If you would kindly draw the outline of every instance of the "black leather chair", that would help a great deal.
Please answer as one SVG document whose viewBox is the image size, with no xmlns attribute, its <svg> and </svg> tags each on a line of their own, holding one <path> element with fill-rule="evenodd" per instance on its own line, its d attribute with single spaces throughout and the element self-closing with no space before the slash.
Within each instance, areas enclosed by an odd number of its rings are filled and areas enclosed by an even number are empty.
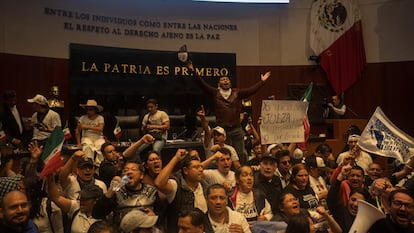
<svg viewBox="0 0 414 233">
<path fill-rule="evenodd" d="M 177 135 L 177 139 L 184 139 L 186 134 L 187 129 L 186 124 L 186 115 L 182 114 L 184 115 L 169 115 L 170 123 L 170 128 L 168 132 L 168 139 L 173 139 L 173 136 L 171 135 L 175 134 Z"/>
<path fill-rule="evenodd" d="M 141 124 L 141 123 L 139 115 L 134 115 L 136 116 L 115 116 L 115 118 L 119 121 L 119 125 L 122 131 L 122 135 L 120 139 L 120 141 L 128 141 L 130 140 L 134 142 L 138 140 L 141 136 L 141 130 L 140 132 Z"/>
</svg>

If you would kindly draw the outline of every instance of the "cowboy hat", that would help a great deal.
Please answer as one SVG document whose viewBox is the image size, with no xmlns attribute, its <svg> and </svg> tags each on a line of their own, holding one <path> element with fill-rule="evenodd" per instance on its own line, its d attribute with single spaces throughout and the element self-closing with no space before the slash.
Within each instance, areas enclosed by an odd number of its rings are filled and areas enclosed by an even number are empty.
<svg viewBox="0 0 414 233">
<path fill-rule="evenodd" d="M 87 106 L 88 107 L 95 107 L 99 113 L 100 112 L 103 110 L 103 106 L 97 104 L 96 100 L 87 100 L 86 104 L 80 104 L 80 107 L 84 108 L 85 110 Z"/>
</svg>

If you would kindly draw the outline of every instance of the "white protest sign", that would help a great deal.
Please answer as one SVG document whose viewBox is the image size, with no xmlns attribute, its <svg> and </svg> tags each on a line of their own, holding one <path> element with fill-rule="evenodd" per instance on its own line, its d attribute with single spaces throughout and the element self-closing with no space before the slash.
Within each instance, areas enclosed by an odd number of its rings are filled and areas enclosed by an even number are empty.
<svg viewBox="0 0 414 233">
<path fill-rule="evenodd" d="M 303 122 L 308 106 L 308 102 L 298 101 L 269 100 L 268 100 L 263 100 L 262 105 L 261 118 L 262 116 L 262 122 L 260 126 L 261 138 L 262 144 L 283 143 L 300 142 L 304 142 L 304 129 Z"/>
</svg>

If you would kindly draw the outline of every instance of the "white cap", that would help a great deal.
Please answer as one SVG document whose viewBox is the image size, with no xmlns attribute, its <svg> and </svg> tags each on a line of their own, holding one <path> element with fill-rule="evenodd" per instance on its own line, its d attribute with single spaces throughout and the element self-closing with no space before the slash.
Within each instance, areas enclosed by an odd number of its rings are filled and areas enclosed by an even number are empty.
<svg viewBox="0 0 414 233">
<path fill-rule="evenodd" d="M 149 228 L 155 225 L 156 221 L 158 220 L 158 216 L 149 216 L 144 212 L 140 210 L 133 210 L 129 212 L 122 218 L 120 225 L 120 228 L 125 232 L 131 232 L 136 229 L 139 228 Z"/>
<path fill-rule="evenodd" d="M 316 157 L 316 160 L 317 168 L 325 168 L 326 167 L 324 161 L 321 157 Z"/>
<path fill-rule="evenodd" d="M 360 135 L 354 134 L 350 135 L 349 135 L 348 139 L 348 143 L 353 139 L 357 140 L 357 142 L 360 138 Z"/>
<path fill-rule="evenodd" d="M 226 136 L 226 131 L 224 130 L 225 129 L 219 126 L 215 126 L 217 127 L 213 128 L 213 131 L 215 131 L 225 136 Z"/>
<path fill-rule="evenodd" d="M 42 105 L 48 105 L 48 101 L 47 100 L 43 95 L 37 94 L 36 96 L 30 99 L 27 99 L 27 102 L 32 103 L 36 103 Z"/>
<path fill-rule="evenodd" d="M 268 146 L 267 149 L 267 153 L 269 153 L 270 154 L 272 149 L 276 147 L 282 147 L 282 144 L 272 144 Z"/>
</svg>

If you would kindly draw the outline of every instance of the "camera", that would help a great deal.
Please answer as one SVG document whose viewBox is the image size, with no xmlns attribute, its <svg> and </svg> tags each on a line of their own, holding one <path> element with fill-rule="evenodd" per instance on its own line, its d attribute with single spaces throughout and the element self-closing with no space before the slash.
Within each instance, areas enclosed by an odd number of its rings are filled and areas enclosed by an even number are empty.
<svg viewBox="0 0 414 233">
<path fill-rule="evenodd" d="M 329 104 L 328 98 L 323 98 L 323 100 L 321 104 L 321 105 L 323 108 L 327 108 L 328 106 L 328 102 Z"/>
</svg>

